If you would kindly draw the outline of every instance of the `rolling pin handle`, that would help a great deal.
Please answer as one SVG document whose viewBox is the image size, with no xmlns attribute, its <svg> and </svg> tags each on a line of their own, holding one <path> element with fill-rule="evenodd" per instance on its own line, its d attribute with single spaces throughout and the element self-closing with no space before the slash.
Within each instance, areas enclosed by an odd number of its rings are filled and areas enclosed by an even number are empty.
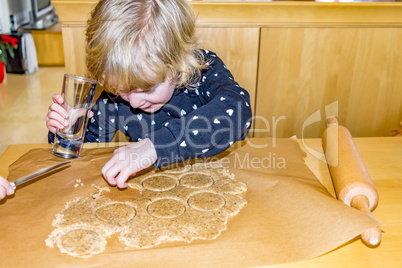
<svg viewBox="0 0 402 268">
<path fill-rule="evenodd" d="M 382 236 L 381 228 L 378 225 L 377 227 L 373 227 L 366 230 L 361 234 L 361 239 L 367 244 L 371 246 L 376 246 L 381 242 Z"/>
<path fill-rule="evenodd" d="M 373 246 L 375 246 L 379 244 L 382 238 L 382 235 L 381 228 L 378 226 L 367 229 L 361 235 L 361 239 L 367 244 Z M 367 197 L 363 195 L 356 195 L 358 196 L 353 197 L 351 201 L 351 207 L 353 207 L 361 211 L 374 218 L 369 208 L 369 201 Z"/>
<path fill-rule="evenodd" d="M 332 116 L 329 117 L 328 116 L 325 122 L 326 128 L 328 128 L 328 127 L 336 125 L 337 127 L 338 123 L 337 118 Z"/>
</svg>

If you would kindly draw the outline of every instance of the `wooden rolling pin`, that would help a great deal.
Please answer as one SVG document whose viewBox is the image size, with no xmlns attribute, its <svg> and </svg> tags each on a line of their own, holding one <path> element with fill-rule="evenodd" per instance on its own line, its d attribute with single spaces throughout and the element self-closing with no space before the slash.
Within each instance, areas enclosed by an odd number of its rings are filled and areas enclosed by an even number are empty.
<svg viewBox="0 0 402 268">
<path fill-rule="evenodd" d="M 337 119 L 332 117 L 326 120 L 326 129 L 323 134 L 322 140 L 322 144 L 337 197 L 342 202 L 361 211 L 374 218 L 371 213 L 378 204 L 378 193 L 374 184 L 354 143 L 351 134 L 345 127 L 338 125 Z M 380 226 L 368 229 L 361 234 L 362 240 L 369 245 L 374 246 L 379 244 L 382 236 Z"/>
</svg>

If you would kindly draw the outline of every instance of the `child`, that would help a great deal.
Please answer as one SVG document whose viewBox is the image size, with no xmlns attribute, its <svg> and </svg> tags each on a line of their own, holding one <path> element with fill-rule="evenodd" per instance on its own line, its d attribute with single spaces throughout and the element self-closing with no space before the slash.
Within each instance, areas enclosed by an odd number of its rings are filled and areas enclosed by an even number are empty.
<svg viewBox="0 0 402 268">
<path fill-rule="evenodd" d="M 4 198 L 6 195 L 10 195 L 14 194 L 14 190 L 10 183 L 6 179 L 1 176 L 0 177 L 0 200 Z"/>
<path fill-rule="evenodd" d="M 118 129 L 135 142 L 130 145 L 117 149 L 101 171 L 109 184 L 125 189 L 128 177 L 152 165 L 158 167 L 197 157 L 207 157 L 215 155 L 230 147 L 235 141 L 245 138 L 250 128 L 252 116 L 248 92 L 235 82 L 230 72 L 215 53 L 197 48 L 198 41 L 195 37 L 195 15 L 187 0 L 101 0 L 92 12 L 86 33 L 86 62 L 90 78 L 98 80 L 105 90 L 101 94 L 92 109 L 93 113 L 85 138 L 85 142 L 110 142 Z M 55 94 L 47 116 L 47 126 L 51 133 L 66 126 L 66 112 L 60 105 L 64 101 L 59 94 Z"/>
</svg>

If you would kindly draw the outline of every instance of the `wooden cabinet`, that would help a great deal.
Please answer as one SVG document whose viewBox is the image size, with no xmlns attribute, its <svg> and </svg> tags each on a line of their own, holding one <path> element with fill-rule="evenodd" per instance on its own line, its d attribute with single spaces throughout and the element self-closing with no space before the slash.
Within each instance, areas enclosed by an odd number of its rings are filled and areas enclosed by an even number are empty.
<svg viewBox="0 0 402 268">
<path fill-rule="evenodd" d="M 62 66 L 66 63 L 64 62 L 63 43 L 61 29 L 61 25 L 62 24 L 58 23 L 46 30 L 31 30 L 32 36 L 34 40 L 36 48 L 38 63 L 39 66 Z"/>
<path fill-rule="evenodd" d="M 398 127 L 402 117 L 402 40 L 402 3 L 326 3 L 304 2 L 215 2 L 197 1 L 192 4 L 198 16 L 198 32 L 204 39 L 204 47 L 214 51 L 222 58 L 239 83 L 251 93 L 254 117 L 252 136 L 261 137 L 265 136 L 288 137 L 294 135 L 301 137 L 320 137 L 325 128 L 324 123 L 326 117 L 331 115 L 338 116 L 339 122 L 350 130 L 353 136 L 390 136 L 392 129 Z M 85 24 L 91 10 L 97 1 L 52 0 L 57 10 L 62 26 L 66 71 L 85 76 Z"/>
</svg>

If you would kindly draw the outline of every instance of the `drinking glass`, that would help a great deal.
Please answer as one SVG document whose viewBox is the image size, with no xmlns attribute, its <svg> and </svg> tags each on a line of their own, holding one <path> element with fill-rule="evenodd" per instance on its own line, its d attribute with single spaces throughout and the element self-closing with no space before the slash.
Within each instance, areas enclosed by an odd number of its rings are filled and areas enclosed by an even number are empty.
<svg viewBox="0 0 402 268">
<path fill-rule="evenodd" d="M 53 150 L 53 154 L 65 158 L 78 158 L 81 153 L 89 118 L 88 114 L 91 108 L 97 84 L 97 81 L 70 74 L 65 74 L 64 77 L 61 95 L 64 100 L 62 107 L 66 110 L 68 115 L 66 119 L 69 124 L 62 129 L 56 129 Z"/>
</svg>

